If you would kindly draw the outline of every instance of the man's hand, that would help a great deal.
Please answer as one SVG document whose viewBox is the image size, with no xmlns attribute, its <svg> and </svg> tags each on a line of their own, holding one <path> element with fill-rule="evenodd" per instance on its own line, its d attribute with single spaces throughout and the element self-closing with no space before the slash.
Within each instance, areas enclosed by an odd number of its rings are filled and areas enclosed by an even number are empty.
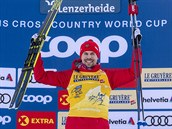
<svg viewBox="0 0 172 129">
<path fill-rule="evenodd" d="M 133 44 L 135 48 L 137 48 L 141 46 L 141 42 L 142 36 L 140 32 L 140 29 L 139 28 L 135 28 L 134 33 L 134 44 Z"/>
</svg>

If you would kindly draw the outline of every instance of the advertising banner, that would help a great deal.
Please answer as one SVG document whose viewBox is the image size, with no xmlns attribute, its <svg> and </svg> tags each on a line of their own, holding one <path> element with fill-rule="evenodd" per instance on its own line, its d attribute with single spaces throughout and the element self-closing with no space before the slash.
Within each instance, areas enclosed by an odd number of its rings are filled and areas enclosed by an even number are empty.
<svg viewBox="0 0 172 129">
<path fill-rule="evenodd" d="M 56 129 L 63 129 L 65 124 L 68 110 L 70 105 L 66 100 L 68 96 L 67 91 L 59 86 L 52 86 L 43 84 L 36 81 L 32 73 L 26 92 L 22 100 L 21 106 L 16 110 L 8 108 L 10 104 L 16 88 L 28 51 L 31 41 L 32 36 L 38 33 L 50 9 L 55 0 L 0 0 L 0 128 L 5 129 L 23 129 L 38 128 L 45 129 L 49 128 Z M 138 119 L 138 99 L 135 85 L 135 81 L 131 81 L 117 89 L 112 89 L 109 100 L 109 121 L 110 129 L 131 129 L 155 129 L 170 129 L 172 125 L 172 50 L 171 52 L 172 45 L 171 41 L 172 27 L 172 19 L 171 10 L 172 0 L 137 0 L 138 9 L 137 22 L 137 27 L 140 29 L 142 37 L 141 41 L 142 59 L 142 64 L 141 83 L 143 90 L 143 96 L 142 100 L 145 108 L 145 118 L 148 125 L 144 127 L 137 125 Z M 85 0 L 63 0 L 62 4 L 49 32 L 45 40 L 41 53 L 42 58 L 45 71 L 61 71 L 71 69 L 73 60 L 80 58 L 80 47 L 82 43 L 90 39 L 96 42 L 100 49 L 100 59 L 98 60 L 102 68 L 129 68 L 131 65 L 132 54 L 133 50 L 131 36 L 133 35 L 131 30 L 132 26 L 128 12 L 128 0 Z M 126 88 L 127 85 L 131 88 Z"/>
</svg>

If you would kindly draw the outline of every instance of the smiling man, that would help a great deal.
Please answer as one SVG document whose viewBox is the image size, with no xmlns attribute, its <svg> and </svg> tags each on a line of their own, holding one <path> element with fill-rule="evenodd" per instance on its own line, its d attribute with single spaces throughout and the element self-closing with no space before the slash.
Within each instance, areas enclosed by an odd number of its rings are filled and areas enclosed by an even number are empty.
<svg viewBox="0 0 172 129">
<path fill-rule="evenodd" d="M 134 80 L 137 75 L 135 77 L 135 69 L 141 68 L 142 64 L 141 58 L 136 55 L 136 60 L 140 58 L 140 66 L 134 64 L 134 58 L 132 55 L 132 62 L 130 68 L 122 68 L 118 69 L 118 68 L 105 69 L 101 68 L 99 63 L 97 62 L 100 57 L 100 53 L 98 45 L 94 41 L 90 39 L 82 44 L 80 48 L 80 58 L 75 60 L 72 64 L 72 68 L 68 70 L 55 72 L 53 71 L 44 71 L 43 62 L 40 55 L 34 69 L 34 75 L 37 82 L 38 82 L 55 86 L 59 86 L 63 88 L 68 90 L 69 97 L 66 99 L 70 103 L 70 107 L 67 119 L 65 128 L 68 129 L 109 129 L 108 116 L 108 112 L 109 100 L 110 92 L 116 88 L 122 87 L 125 84 L 129 82 Z M 139 47 L 133 50 L 138 50 L 140 56 L 141 56 L 141 51 Z M 130 86 L 133 87 L 135 86 Z"/>
<path fill-rule="evenodd" d="M 84 69 L 87 71 L 94 71 L 94 68 L 96 72 L 98 68 L 99 70 L 100 68 L 98 62 L 99 57 L 100 59 L 100 54 L 98 45 L 94 42 L 92 41 L 94 40 L 89 40 L 87 41 L 81 45 L 80 50 L 80 58 L 79 60 L 75 60 L 74 63 L 73 67 L 83 68 L 81 69 L 85 70 Z"/>
</svg>

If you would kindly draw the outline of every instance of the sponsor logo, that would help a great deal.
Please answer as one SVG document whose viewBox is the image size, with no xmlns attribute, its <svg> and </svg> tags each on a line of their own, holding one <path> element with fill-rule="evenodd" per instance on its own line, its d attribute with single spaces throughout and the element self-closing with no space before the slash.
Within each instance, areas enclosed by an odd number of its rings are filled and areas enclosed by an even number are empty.
<svg viewBox="0 0 172 129">
<path fill-rule="evenodd" d="M 132 117 L 130 117 L 128 121 L 123 119 L 114 120 L 110 119 L 109 120 L 109 124 L 113 124 L 112 125 L 114 124 L 117 125 L 121 125 L 125 124 L 126 126 L 126 124 L 135 125 L 135 123 Z"/>
<path fill-rule="evenodd" d="M 65 129 L 66 122 L 68 114 L 68 112 L 58 112 L 58 129 Z"/>
<path fill-rule="evenodd" d="M 171 106 L 172 90 L 170 89 L 166 90 L 168 89 L 161 90 L 163 89 L 159 90 L 143 90 L 143 96 L 142 100 L 145 106 L 145 109 L 170 109 L 170 108 L 172 105 Z"/>
<path fill-rule="evenodd" d="M 67 90 L 59 90 L 58 93 L 58 109 L 61 110 L 69 110 L 69 103 L 67 102 L 68 94 Z"/>
<path fill-rule="evenodd" d="M 125 54 L 128 48 L 128 46 L 127 42 L 123 37 L 115 35 L 112 35 L 105 38 L 100 42 L 100 40 L 93 36 L 83 36 L 78 39 L 79 40 L 74 41 L 71 37 L 65 36 L 59 36 L 52 39 L 49 44 L 49 51 L 45 51 L 43 50 L 41 51 L 42 57 L 50 57 L 54 56 L 60 58 L 66 58 L 71 56 L 75 53 L 77 53 L 79 55 L 80 50 L 80 46 L 81 44 L 89 39 L 92 39 L 99 45 L 101 52 L 100 62 L 103 63 L 108 63 L 110 57 L 119 57 Z M 61 52 L 59 49 L 60 47 L 60 43 L 64 43 L 68 46 L 67 47 L 66 51 Z M 118 49 L 115 51 L 111 51 L 110 48 L 110 44 L 118 45 Z M 51 38 L 47 36 L 46 41 L 48 42 Z"/>
<path fill-rule="evenodd" d="M 17 129 L 24 129 L 22 128 L 29 129 L 33 128 L 42 129 L 48 129 L 46 128 L 56 129 L 56 113 L 54 112 L 24 112 L 21 111 L 17 112 Z"/>
<path fill-rule="evenodd" d="M 1 73 L 0 74 L 0 88 L 1 86 L 8 87 L 15 87 L 16 79 L 16 70 L 13 68 L 0 68 Z"/>
<path fill-rule="evenodd" d="M 6 77 L 4 76 L 0 76 L 0 80 L 13 81 L 11 74 L 9 73 Z"/>
<path fill-rule="evenodd" d="M 5 125 L 11 122 L 11 117 L 9 116 L 0 116 L 0 125 Z"/>
<path fill-rule="evenodd" d="M 0 92 L 0 108 L 9 108 L 10 103 L 13 95 L 14 94 L 14 90 L 8 89 L 1 89 Z"/>
<path fill-rule="evenodd" d="M 143 87 L 151 87 L 149 88 L 154 87 L 172 87 L 172 72 L 169 71 L 172 71 L 172 69 L 170 68 L 143 68 L 142 73 L 142 81 Z"/>
<path fill-rule="evenodd" d="M 119 129 L 120 126 L 122 128 L 124 125 L 128 127 L 133 127 L 137 124 L 135 124 L 136 117 L 134 117 L 134 116 L 138 115 L 137 114 L 129 113 L 128 115 L 128 112 L 124 113 L 125 114 L 123 115 L 122 115 L 123 113 L 121 114 L 122 113 L 109 112 L 109 122 L 110 128 L 114 129 L 115 126 L 117 129 Z M 65 129 L 66 120 L 67 118 L 68 112 L 58 112 L 58 129 Z M 120 116 L 123 116 L 124 117 L 122 118 L 117 118 Z M 129 117 L 132 115 L 130 114 L 134 115 L 133 116 L 133 117 Z M 126 116 L 128 117 L 126 118 L 124 118 Z"/>
<path fill-rule="evenodd" d="M 170 102 L 170 99 L 164 97 L 156 98 L 152 98 L 154 97 L 147 98 L 143 97 L 143 102 L 146 103 L 156 103 L 154 102 L 159 103 L 165 103 Z"/>
<path fill-rule="evenodd" d="M 58 12 L 61 13 L 118 13 L 120 10 L 120 0 L 114 0 L 116 1 L 109 0 L 103 1 L 105 0 L 100 0 L 95 2 L 94 0 L 81 1 L 79 2 L 76 0 L 66 0 L 68 1 L 63 1 L 61 6 L 59 8 Z M 55 0 L 40 0 L 40 12 L 44 14 L 46 14 L 51 8 Z"/>
<path fill-rule="evenodd" d="M 66 118 L 66 116 L 62 116 L 61 119 L 61 125 L 66 125 L 67 116 Z"/>
<path fill-rule="evenodd" d="M 172 81 L 172 72 L 164 72 L 162 73 L 145 73 L 144 76 L 144 81 L 147 82 L 163 82 L 166 81 L 164 82 L 171 81 Z"/>
<path fill-rule="evenodd" d="M 109 124 L 117 124 L 115 125 L 120 124 L 127 124 L 127 120 L 119 119 L 120 120 L 115 120 L 109 119 Z"/>
<path fill-rule="evenodd" d="M 31 102 L 31 103 L 35 102 L 45 104 L 52 102 L 52 96 L 48 95 L 42 96 L 44 95 L 35 95 L 37 96 L 33 95 L 24 95 L 23 100 L 21 101 L 26 102 Z"/>
<path fill-rule="evenodd" d="M 145 117 L 145 120 L 147 124 L 147 126 L 172 126 L 172 115 L 166 115 L 168 116 L 162 115 L 155 115 L 153 116 L 149 115 Z"/>
<path fill-rule="evenodd" d="M 109 98 L 109 109 L 136 109 L 136 94 L 135 90 L 112 90 L 110 95 Z"/>
<path fill-rule="evenodd" d="M 27 126 L 29 123 L 29 118 L 27 116 L 23 115 L 22 116 L 21 115 L 19 119 L 18 117 L 18 121 L 21 126 Z"/>
<path fill-rule="evenodd" d="M 135 125 L 135 123 L 132 117 L 131 116 L 128 122 L 128 124 Z"/>
<path fill-rule="evenodd" d="M 100 75 L 83 75 L 77 76 L 79 75 L 74 75 L 73 80 L 73 82 L 85 81 L 89 80 L 98 81 L 100 80 L 100 76 L 99 78 Z"/>
<path fill-rule="evenodd" d="M 121 94 L 123 95 L 110 95 L 110 102 L 108 103 L 112 104 L 110 103 L 117 104 L 125 104 L 129 103 L 134 104 L 132 103 L 134 102 L 131 103 L 130 98 L 131 98 L 131 95 L 125 95 Z"/>
<path fill-rule="evenodd" d="M 1 94 L 0 92 L 0 104 L 8 104 L 11 100 L 11 96 L 7 93 L 5 93 Z"/>
<path fill-rule="evenodd" d="M 68 105 L 69 105 L 69 104 L 66 99 L 67 99 L 68 95 L 62 95 L 60 98 L 60 103 L 65 106 Z"/>
</svg>

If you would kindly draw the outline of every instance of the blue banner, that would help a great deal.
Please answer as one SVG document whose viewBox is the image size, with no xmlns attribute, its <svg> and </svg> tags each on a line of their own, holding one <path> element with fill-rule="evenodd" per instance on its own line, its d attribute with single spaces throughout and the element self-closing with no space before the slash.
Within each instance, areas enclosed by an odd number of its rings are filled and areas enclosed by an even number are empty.
<svg viewBox="0 0 172 129">
<path fill-rule="evenodd" d="M 129 14 L 128 13 L 128 0 L 101 0 L 97 1 L 93 0 L 82 1 L 74 0 L 64 0 L 56 18 L 45 41 L 42 51 L 41 51 L 44 62 L 45 69 L 51 69 L 59 71 L 69 69 L 71 68 L 73 59 L 79 58 L 79 48 L 82 43 L 89 39 L 93 39 L 99 45 L 101 53 L 100 62 L 103 68 L 125 68 L 130 67 L 132 51 L 131 26 L 132 27 Z M 23 66 L 28 53 L 31 37 L 38 32 L 45 18 L 48 11 L 53 4 L 53 0 L 1 0 L 0 3 L 0 128 L 7 129 L 20 129 L 23 125 L 17 126 L 17 112 L 25 110 L 28 111 L 57 112 L 57 118 L 59 122 L 61 118 L 67 117 L 63 114 L 58 116 L 59 111 L 58 106 L 62 100 L 58 100 L 57 92 L 63 88 L 54 88 L 35 82 L 33 75 L 32 77 L 22 103 L 18 110 L 9 110 L 8 108 L 21 72 L 19 72 Z M 137 0 L 137 3 L 139 10 L 137 17 L 137 25 L 140 30 L 142 35 L 141 46 L 143 54 L 143 78 L 154 79 L 154 82 L 143 82 L 142 81 L 146 96 L 156 104 L 147 104 L 146 110 L 151 112 L 155 117 L 156 115 L 163 116 L 164 111 L 166 116 L 171 115 L 172 108 L 169 106 L 172 100 L 172 94 L 170 94 L 172 90 L 172 52 L 171 50 L 172 46 L 171 39 L 172 29 L 171 0 Z M 127 128 L 137 129 L 136 121 L 137 119 L 137 109 L 129 109 L 128 106 L 123 110 L 128 111 L 135 111 L 136 116 L 133 117 L 132 126 L 128 125 Z M 110 114 L 111 128 L 114 129 L 126 124 L 116 124 L 112 114 Z M 118 105 L 116 109 L 111 109 L 109 113 L 120 113 L 122 108 Z M 158 97 L 154 94 L 149 94 L 149 91 L 155 91 L 160 88 L 164 93 L 157 91 Z M 128 93 L 127 89 L 126 94 L 132 96 L 132 102 L 136 102 L 133 93 Z M 168 126 L 159 125 L 160 129 L 167 129 Z M 125 119 L 122 115 L 119 120 L 123 119 L 130 120 L 128 115 Z M 66 95 L 61 97 L 65 103 Z M 164 102 L 165 100 L 160 98 L 168 98 L 168 102 Z M 163 113 L 157 114 L 153 111 L 159 111 Z M 57 128 L 62 129 L 65 127 L 59 127 L 57 122 Z M 172 123 L 168 123 L 167 125 L 171 125 Z M 152 129 L 156 126 L 152 125 Z M 157 84 L 157 79 L 160 80 Z M 149 127 L 143 127 L 146 129 Z"/>
</svg>

